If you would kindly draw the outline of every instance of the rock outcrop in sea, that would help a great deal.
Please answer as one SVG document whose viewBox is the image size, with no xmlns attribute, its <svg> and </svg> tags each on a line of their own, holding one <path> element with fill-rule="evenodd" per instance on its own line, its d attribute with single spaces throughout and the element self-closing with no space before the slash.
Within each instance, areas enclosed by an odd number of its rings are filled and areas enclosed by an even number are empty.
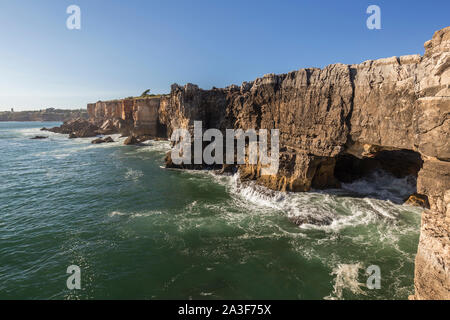
<svg viewBox="0 0 450 320">
<path fill-rule="evenodd" d="M 235 166 L 242 179 L 253 180 L 271 189 L 285 191 L 305 191 L 339 186 L 340 182 L 355 180 L 375 168 L 382 168 L 399 177 L 410 175 L 417 175 L 417 193 L 414 197 L 431 208 L 423 212 L 419 247 L 416 258 L 414 299 L 450 299 L 450 78 L 450 26 L 436 32 L 430 41 L 425 42 L 425 55 L 412 55 L 367 61 L 356 65 L 334 64 L 321 69 L 309 68 L 278 75 L 270 74 L 239 86 L 234 85 L 221 89 L 203 90 L 192 84 L 181 86 L 174 84 L 169 95 L 156 98 L 141 98 L 99 102 L 87 105 L 91 124 L 97 127 L 94 132 L 108 134 L 116 132 L 135 137 L 169 137 L 175 129 L 184 128 L 193 132 L 193 121 L 202 121 L 204 129 L 280 129 L 280 158 L 278 174 L 261 175 L 261 165 L 244 164 Z M 87 129 L 79 129 L 77 136 L 82 136 L 94 129 L 87 125 Z M 166 165 L 174 166 L 169 157 Z M 230 166 L 224 165 L 223 171 L 228 171 Z M 73 133 L 68 131 L 62 128 L 61 133 Z M 205 168 L 198 164 L 195 168 Z"/>
</svg>

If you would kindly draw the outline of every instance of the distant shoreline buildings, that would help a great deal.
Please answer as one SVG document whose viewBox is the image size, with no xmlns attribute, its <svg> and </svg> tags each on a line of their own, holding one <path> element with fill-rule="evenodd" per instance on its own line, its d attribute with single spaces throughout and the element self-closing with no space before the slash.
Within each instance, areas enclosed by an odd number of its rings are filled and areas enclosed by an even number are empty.
<svg viewBox="0 0 450 320">
<path fill-rule="evenodd" d="M 62 109 L 48 108 L 43 110 L 35 111 L 21 111 L 15 112 L 13 107 L 10 111 L 6 111 L 0 112 L 0 121 L 65 121 L 78 118 L 88 119 L 87 109 L 67 110 Z"/>
</svg>

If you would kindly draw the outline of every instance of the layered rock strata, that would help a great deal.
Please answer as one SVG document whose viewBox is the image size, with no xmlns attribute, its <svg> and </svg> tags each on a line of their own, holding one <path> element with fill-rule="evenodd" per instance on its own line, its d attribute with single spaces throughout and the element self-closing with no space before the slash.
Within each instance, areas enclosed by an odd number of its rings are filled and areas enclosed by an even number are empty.
<svg viewBox="0 0 450 320">
<path fill-rule="evenodd" d="M 139 135 L 171 135 L 174 130 L 182 128 L 193 131 L 194 121 L 202 121 L 203 129 L 214 128 L 223 131 L 227 129 L 280 129 L 280 146 L 279 171 L 272 175 L 262 175 L 260 164 L 246 164 L 235 166 L 243 179 L 253 180 L 272 189 L 286 191 L 307 191 L 313 188 L 337 187 L 341 181 L 355 178 L 374 167 L 382 167 L 397 176 L 417 175 L 417 193 L 413 196 L 431 208 L 423 213 L 419 248 L 416 259 L 414 299 L 450 299 L 450 115 L 450 26 L 436 32 L 430 41 L 425 42 L 425 55 L 413 55 L 366 61 L 356 65 L 333 64 L 322 69 L 308 68 L 280 75 L 270 74 L 239 86 L 235 85 L 222 89 L 203 90 L 192 84 L 172 86 L 170 95 L 153 100 L 131 99 L 103 102 L 88 105 L 90 120 L 105 131 L 109 129 Z M 175 166 L 168 156 L 166 165 Z M 223 172 L 231 169 L 224 165 Z M 194 168 L 205 168 L 203 164 Z"/>
<path fill-rule="evenodd" d="M 142 98 L 130 98 L 121 100 L 105 101 L 99 101 L 96 103 L 88 104 L 87 108 L 90 121 L 98 125 L 105 132 L 110 132 L 117 131 L 125 135 L 130 135 L 141 136 L 145 135 L 155 137 L 165 135 L 165 131 L 159 120 L 159 114 L 160 98 L 150 97 Z"/>
<path fill-rule="evenodd" d="M 270 129 L 275 128 L 280 130 L 280 165 L 277 175 L 261 175 L 261 165 L 238 165 L 242 178 L 254 180 L 272 189 L 287 191 L 306 191 L 312 188 L 326 188 L 338 185 L 336 163 L 344 156 L 360 159 L 379 159 L 383 153 L 390 152 L 400 159 L 398 174 L 406 170 L 417 175 L 417 191 L 420 197 L 426 196 L 430 209 L 423 213 L 420 241 L 416 262 L 415 281 L 415 299 L 450 299 L 450 239 L 450 116 L 450 26 L 435 33 L 432 39 L 425 43 L 425 54 L 396 57 L 367 61 L 357 65 L 334 64 L 322 69 L 309 68 L 280 75 L 269 74 L 252 82 L 220 89 L 203 90 L 192 84 L 184 86 L 173 85 L 170 96 L 160 99 L 159 120 L 166 125 L 169 136 L 177 127 L 192 130 L 194 121 L 202 121 L 204 129 Z M 402 160 L 409 165 L 401 166 Z M 173 166 L 169 158 L 168 165 Z"/>
</svg>

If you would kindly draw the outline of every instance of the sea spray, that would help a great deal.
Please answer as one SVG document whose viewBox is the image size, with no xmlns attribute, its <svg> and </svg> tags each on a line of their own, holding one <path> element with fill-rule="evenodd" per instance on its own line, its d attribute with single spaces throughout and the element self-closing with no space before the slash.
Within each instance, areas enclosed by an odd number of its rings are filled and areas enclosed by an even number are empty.
<svg viewBox="0 0 450 320">
<path fill-rule="evenodd" d="M 366 295 L 365 291 L 360 288 L 365 286 L 364 284 L 359 282 L 359 272 L 363 267 L 361 263 L 355 263 L 353 264 L 340 264 L 334 268 L 330 275 L 335 275 L 335 282 L 334 282 L 332 295 L 326 297 L 323 299 L 331 300 L 342 299 L 344 290 L 348 290 L 355 295 Z"/>
</svg>

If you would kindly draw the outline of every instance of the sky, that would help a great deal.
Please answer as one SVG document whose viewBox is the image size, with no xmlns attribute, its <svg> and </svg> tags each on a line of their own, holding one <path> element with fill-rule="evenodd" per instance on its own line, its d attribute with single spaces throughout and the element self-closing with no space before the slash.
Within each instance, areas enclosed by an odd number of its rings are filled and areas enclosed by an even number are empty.
<svg viewBox="0 0 450 320">
<path fill-rule="evenodd" d="M 431 38 L 435 31 L 450 25 L 450 0 L 415 1 L 313 0 L 179 0 L 162 1 L 142 0 L 0 0 L 0 110 L 35 110 L 50 107 L 73 109 L 86 107 L 89 102 L 140 95 L 145 89 L 151 89 L 151 93 L 169 93 L 171 83 L 194 83 L 205 89 L 250 81 L 267 73 L 283 73 L 308 67 L 321 67 L 338 62 L 349 64 L 358 63 L 371 59 L 419 53 L 424 54 L 423 43 Z M 369 5 L 378 5 L 381 10 L 381 30 L 369 30 L 365 22 L 370 15 L 365 12 Z M 67 29 L 66 22 L 70 15 L 66 11 L 69 5 L 78 5 L 81 11 L 81 30 Z"/>
</svg>

